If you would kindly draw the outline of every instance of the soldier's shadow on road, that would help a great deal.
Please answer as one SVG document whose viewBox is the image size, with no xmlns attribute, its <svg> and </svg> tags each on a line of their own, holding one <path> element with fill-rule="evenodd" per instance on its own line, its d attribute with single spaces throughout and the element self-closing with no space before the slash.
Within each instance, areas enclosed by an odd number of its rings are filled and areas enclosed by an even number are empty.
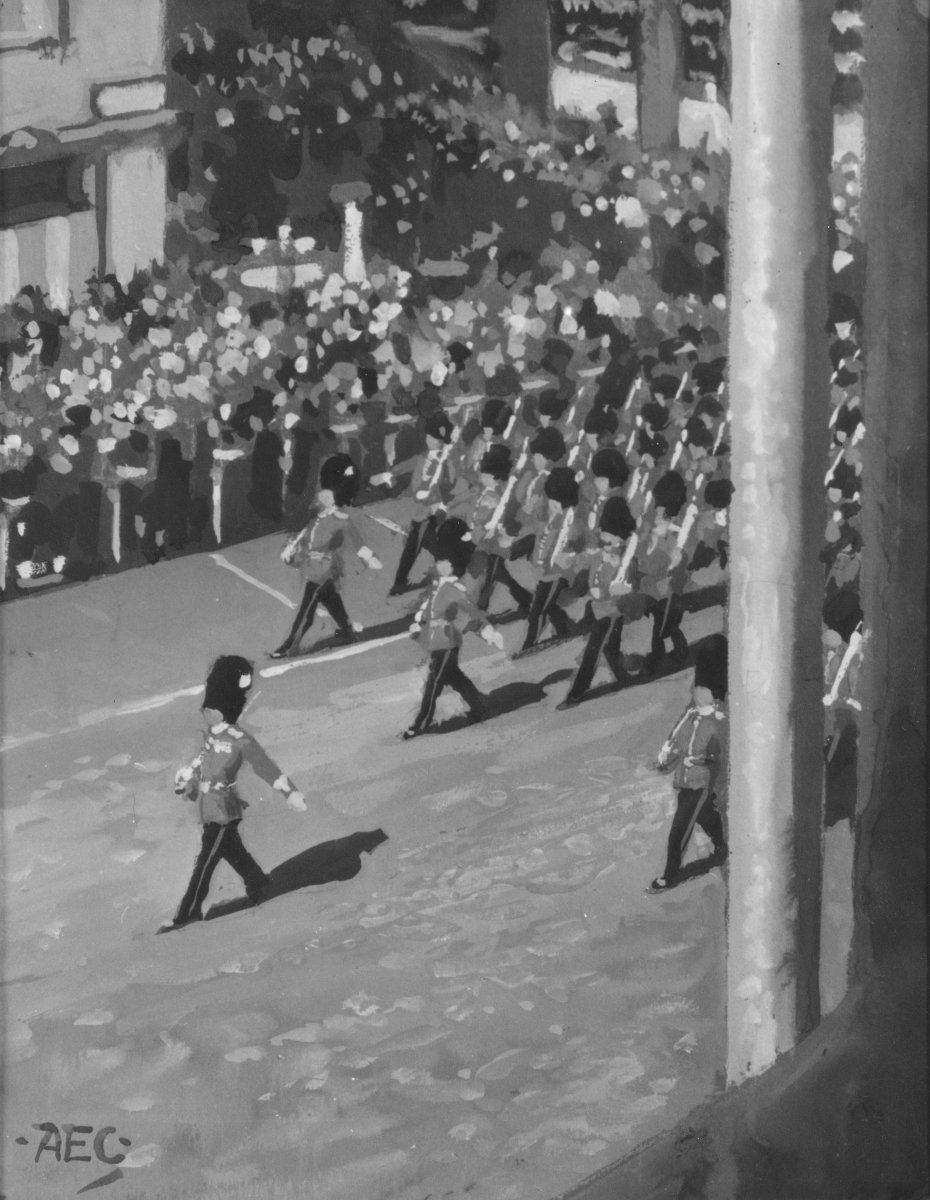
<svg viewBox="0 0 930 1200">
<path fill-rule="evenodd" d="M 371 831 L 360 832 L 310 847 L 272 869 L 270 873 L 270 883 L 264 895 L 265 902 L 288 893 L 332 882 L 349 880 L 362 870 L 362 854 L 372 854 L 376 848 L 388 840 L 383 830 L 379 828 Z M 252 904 L 245 896 L 212 906 L 205 915 L 205 920 L 210 920 L 250 908 Z"/>
<path fill-rule="evenodd" d="M 544 683 L 535 683 L 524 681 L 515 681 L 494 689 L 486 695 L 486 713 L 481 723 L 486 724 L 503 715 L 540 702 L 546 695 Z M 465 715 L 453 717 L 429 730 L 430 735 L 440 735 L 461 730 L 471 724 Z"/>
</svg>

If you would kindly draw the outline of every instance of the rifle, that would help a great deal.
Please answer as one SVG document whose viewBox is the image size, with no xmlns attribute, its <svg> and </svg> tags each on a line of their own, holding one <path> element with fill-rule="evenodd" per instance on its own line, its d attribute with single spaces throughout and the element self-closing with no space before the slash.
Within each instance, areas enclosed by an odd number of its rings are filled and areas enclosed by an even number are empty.
<svg viewBox="0 0 930 1200">
<path fill-rule="evenodd" d="M 445 465 L 461 433 L 461 427 L 456 424 L 451 434 L 450 439 L 441 452 L 432 477 L 428 485 L 425 489 L 426 495 L 421 498 L 427 502 L 430 495 L 440 479 Z"/>
<path fill-rule="evenodd" d="M 626 583 L 632 560 L 638 545 L 639 537 L 638 528 L 631 536 L 627 544 L 616 575 L 612 582 L 611 587 Z"/>
<path fill-rule="evenodd" d="M 528 456 L 529 436 L 524 441 L 523 447 L 506 486 L 485 530 L 486 537 L 495 533 L 503 517 L 517 481 L 518 475 L 525 465 Z"/>
<path fill-rule="evenodd" d="M 506 425 L 501 438 L 502 442 L 506 443 L 512 432 L 516 422 L 522 400 L 521 396 L 515 403 L 513 412 Z"/>
<path fill-rule="evenodd" d="M 560 531 L 553 549 L 552 560 L 554 565 L 556 559 L 563 551 L 567 542 L 574 516 L 574 508 L 569 508 L 566 511 Z"/>
<path fill-rule="evenodd" d="M 695 498 L 689 505 L 679 530 L 676 544 L 679 551 L 683 550 L 699 511 L 698 505 Z M 704 477 L 702 473 L 695 481 L 695 497 L 699 494 Z"/>
<path fill-rule="evenodd" d="M 729 416 L 725 414 L 720 423 L 711 452 L 712 456 L 716 454 L 722 440 L 724 431 L 728 422 Z"/>
<path fill-rule="evenodd" d="M 829 691 L 823 700 L 824 705 L 828 707 L 835 703 L 838 697 L 840 685 L 848 672 L 853 660 L 860 649 L 863 639 L 862 632 L 862 622 L 860 622 L 856 629 L 852 634 L 846 651 L 842 659 Z"/>
<path fill-rule="evenodd" d="M 670 470 L 674 470 L 676 465 L 680 458 L 688 438 L 687 429 L 684 429 L 677 444 L 670 463 Z"/>
</svg>

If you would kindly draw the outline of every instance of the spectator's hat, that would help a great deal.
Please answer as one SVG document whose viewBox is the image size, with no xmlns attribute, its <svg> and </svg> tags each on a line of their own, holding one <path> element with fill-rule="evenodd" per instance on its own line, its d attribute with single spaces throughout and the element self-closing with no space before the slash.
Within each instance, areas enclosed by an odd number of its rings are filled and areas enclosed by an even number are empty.
<svg viewBox="0 0 930 1200">
<path fill-rule="evenodd" d="M 531 441 L 529 449 L 532 455 L 541 455 L 551 462 L 558 462 L 566 454 L 566 445 L 563 437 L 559 430 L 551 426 L 539 431 Z"/>
<path fill-rule="evenodd" d="M 625 498 L 618 496 L 612 496 L 607 499 L 600 517 L 599 527 L 601 532 L 613 535 L 625 540 L 630 537 L 635 530 L 636 524 Z"/>
<path fill-rule="evenodd" d="M 669 422 L 669 412 L 661 403 L 651 401 L 644 404 L 641 409 L 641 416 L 644 424 L 657 431 L 665 430 Z"/>
<path fill-rule="evenodd" d="M 320 489 L 332 490 L 336 505 L 351 503 L 357 495 L 360 484 L 359 472 L 352 459 L 347 454 L 336 454 L 325 460 L 321 466 L 319 484 Z"/>
<path fill-rule="evenodd" d="M 656 483 L 653 489 L 655 506 L 663 508 L 669 517 L 674 517 L 679 513 L 687 498 L 687 489 L 683 478 L 677 471 L 667 471 Z"/>
<path fill-rule="evenodd" d="M 559 395 L 558 391 L 554 388 L 546 390 L 540 395 L 537 407 L 539 415 L 548 416 L 553 420 L 558 420 L 565 412 L 568 406 L 568 401 Z"/>
<path fill-rule="evenodd" d="M 497 435 L 501 434 L 506 427 L 512 414 L 510 407 L 502 399 L 488 399 L 483 406 L 481 413 L 481 428 L 492 428 Z"/>
<path fill-rule="evenodd" d="M 732 482 L 727 479 L 711 479 L 704 488 L 704 500 L 712 507 L 719 510 L 729 507 L 735 488 Z"/>
<path fill-rule="evenodd" d="M 612 435 L 616 433 L 619 425 L 619 418 L 613 408 L 597 405 L 588 412 L 583 424 L 583 430 L 585 434 L 593 434 L 597 436 Z"/>
<path fill-rule="evenodd" d="M 489 447 L 480 461 L 479 474 L 487 474 L 499 480 L 506 479 L 510 473 L 512 463 L 510 449 L 505 445 L 497 444 Z"/>
<path fill-rule="evenodd" d="M 457 370 L 461 370 L 467 360 L 472 355 L 472 350 L 462 342 L 457 341 L 450 344 L 447 349 L 447 353 Z"/>
<path fill-rule="evenodd" d="M 602 447 L 592 456 L 590 469 L 593 477 L 601 477 L 607 479 L 611 487 L 623 487 L 629 478 L 630 472 L 623 454 L 617 449 L 613 447 Z"/>
<path fill-rule="evenodd" d="M 578 504 L 579 494 L 579 486 L 572 469 L 567 467 L 554 467 L 545 480 L 544 489 L 547 498 L 556 501 L 566 507 L 573 507 Z"/>
<path fill-rule="evenodd" d="M 447 444 L 451 441 L 453 426 L 449 417 L 443 412 L 435 412 L 428 417 L 424 425 L 425 434 L 442 441 Z"/>
<path fill-rule="evenodd" d="M 244 709 L 247 695 L 253 681 L 253 665 L 249 660 L 237 655 L 225 655 L 216 659 L 210 669 L 207 677 L 202 708 L 207 709 L 215 709 L 221 713 L 225 721 L 231 724 L 236 722 Z"/>
</svg>

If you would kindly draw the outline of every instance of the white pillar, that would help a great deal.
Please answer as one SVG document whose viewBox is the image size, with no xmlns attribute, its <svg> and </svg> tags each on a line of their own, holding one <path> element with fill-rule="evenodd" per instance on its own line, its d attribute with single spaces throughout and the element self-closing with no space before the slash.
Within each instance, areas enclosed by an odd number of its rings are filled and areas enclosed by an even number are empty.
<svg viewBox="0 0 930 1200">
<path fill-rule="evenodd" d="M 2 229 L 0 233 L 0 304 L 8 304 L 14 299 L 20 288 L 19 251 L 18 241 L 15 229 Z"/>
<path fill-rule="evenodd" d="M 152 261 L 163 261 L 166 218 L 166 163 L 164 149 L 160 143 L 150 143 L 130 147 L 113 153 L 108 160 L 107 171 L 106 259 L 108 267 L 122 284 L 128 282 L 136 270 L 149 268 Z"/>
<path fill-rule="evenodd" d="M 46 278 L 51 305 L 64 313 L 69 306 L 70 288 L 71 228 L 69 218 L 62 216 L 49 218 L 46 223 L 45 234 Z"/>
<path fill-rule="evenodd" d="M 728 1078 L 732 1084 L 764 1070 L 819 1019 L 820 847 L 823 721 L 820 634 L 824 572 L 818 558 L 824 517 L 822 485 L 828 447 L 829 369 L 826 336 L 831 118 L 829 94 L 833 71 L 828 40 L 830 0 L 783 0 L 777 5 L 735 0 L 732 7 L 733 128 L 730 216 L 730 394 L 734 496 L 731 512 L 731 577 L 729 602 L 731 749 L 728 817 L 730 842 L 728 937 Z"/>
</svg>

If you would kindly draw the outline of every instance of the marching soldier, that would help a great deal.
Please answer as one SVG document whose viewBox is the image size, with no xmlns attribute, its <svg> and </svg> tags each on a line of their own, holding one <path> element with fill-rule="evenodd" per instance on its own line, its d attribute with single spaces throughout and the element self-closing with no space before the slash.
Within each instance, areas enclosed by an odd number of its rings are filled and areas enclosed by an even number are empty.
<svg viewBox="0 0 930 1200">
<path fill-rule="evenodd" d="M 584 524 L 578 517 L 579 486 L 571 469 L 567 467 L 555 467 L 548 473 L 544 486 L 547 508 L 545 518 L 537 522 L 538 530 L 530 560 L 536 571 L 538 580 L 529 613 L 527 632 L 520 654 L 536 646 L 539 635 L 547 621 L 552 624 L 557 638 L 567 637 L 570 629 L 569 618 L 557 601 L 576 572 L 576 555 L 584 549 L 586 532 Z"/>
<path fill-rule="evenodd" d="M 347 643 L 355 640 L 355 632 L 347 614 L 340 592 L 340 585 L 345 573 L 347 552 L 353 552 L 370 570 L 381 570 L 382 563 L 363 542 L 354 518 L 348 510 L 359 490 L 359 471 L 348 455 L 337 454 L 322 464 L 316 507 L 307 526 L 287 542 L 281 557 L 286 564 L 300 569 L 304 583 L 301 601 L 291 628 L 285 640 L 268 656 L 275 659 L 291 657 L 299 652 L 300 643 L 312 625 L 318 607 L 322 604 L 336 622 L 340 638 Z"/>
<path fill-rule="evenodd" d="M 630 681 L 623 665 L 621 641 L 625 621 L 642 615 L 644 607 L 638 592 L 638 566 L 634 554 L 625 551 L 635 530 L 635 522 L 625 500 L 615 494 L 606 500 L 599 518 L 597 549 L 589 550 L 580 562 L 588 568 L 588 602 L 586 614 L 589 635 L 579 666 L 565 699 L 557 707 L 564 710 L 580 704 L 590 687 L 602 654 L 619 688 Z"/>
<path fill-rule="evenodd" d="M 509 530 L 517 528 L 514 522 L 514 493 L 517 481 L 516 471 L 511 472 L 511 454 L 506 446 L 499 444 L 491 447 L 482 460 L 479 475 L 480 489 L 473 498 L 466 517 L 475 545 L 486 557 L 484 577 L 477 604 L 480 611 L 487 613 L 495 586 L 500 582 L 507 588 L 521 612 L 528 613 L 532 598 L 531 593 L 512 576 L 505 563 L 514 539 Z"/>
<path fill-rule="evenodd" d="M 465 459 L 465 470 L 474 477 L 480 474 L 481 463 L 485 453 L 505 435 L 515 414 L 503 399 L 492 398 L 486 401 L 482 408 L 480 418 L 481 431 L 470 444 Z"/>
<path fill-rule="evenodd" d="M 676 794 L 676 807 L 668 839 L 665 867 L 661 875 L 652 880 L 647 892 L 656 893 L 668 890 L 678 884 L 683 856 L 695 825 L 699 825 L 713 843 L 712 863 L 723 864 L 727 854 L 722 820 L 715 803 L 715 789 L 725 745 L 725 717 L 708 687 L 693 686 L 693 703 L 674 727 L 659 752 L 657 766 L 663 772 L 674 770 L 672 783 Z"/>
<path fill-rule="evenodd" d="M 545 493 L 545 484 L 553 468 L 566 457 L 566 444 L 560 431 L 553 426 L 539 431 L 529 444 L 530 466 L 523 472 L 516 485 L 516 496 L 523 521 L 541 520 L 547 512 Z"/>
<path fill-rule="evenodd" d="M 412 469 L 408 493 L 413 509 L 413 514 L 392 586 L 388 594 L 395 597 L 409 588 L 409 574 L 422 550 L 432 551 L 436 533 L 447 509 L 460 492 L 457 466 L 452 456 L 457 432 L 447 415 L 437 411 L 427 418 L 425 425 L 426 453 L 392 468 L 391 476 L 401 475 Z"/>
<path fill-rule="evenodd" d="M 204 905 L 216 866 L 224 859 L 244 881 L 249 901 L 258 905 L 265 898 L 271 880 L 245 848 L 238 830 L 248 803 L 238 794 L 237 777 L 246 763 L 266 785 L 283 794 L 290 809 L 306 812 L 304 796 L 250 734 L 238 725 L 254 675 L 251 662 L 238 656 L 222 656 L 215 661 L 208 674 L 202 708 L 205 724 L 202 749 L 193 762 L 179 770 L 175 778 L 175 793 L 196 804 L 202 831 L 201 844 L 187 890 L 173 919 L 158 930 L 165 933 L 202 919 Z"/>
<path fill-rule="evenodd" d="M 667 410 L 659 403 L 651 401 L 642 406 L 641 413 L 642 424 L 636 440 L 636 450 L 640 464 L 649 471 L 667 454 L 670 445 L 662 432 L 668 427 L 669 417 Z"/>
<path fill-rule="evenodd" d="M 598 545 L 598 531 L 604 507 L 611 497 L 621 497 L 630 475 L 629 468 L 622 453 L 614 447 L 608 446 L 597 450 L 590 459 L 589 474 L 592 482 L 582 481 L 581 490 L 585 511 L 590 545 L 592 549 Z"/>
<path fill-rule="evenodd" d="M 688 643 L 681 629 L 684 612 L 681 597 L 684 581 L 681 554 L 677 544 L 678 530 L 671 524 L 671 518 L 678 515 L 687 496 L 684 481 L 676 472 L 668 471 L 658 480 L 653 491 L 656 510 L 651 532 L 646 539 L 640 563 L 642 573 L 641 590 L 647 598 L 646 612 L 654 621 L 650 652 L 643 664 L 643 675 L 653 674 L 665 656 L 665 640 L 672 640 L 674 658 L 683 663 L 688 656 Z"/>
<path fill-rule="evenodd" d="M 439 530 L 436 553 L 436 576 L 410 628 L 411 635 L 428 654 L 428 671 L 420 707 L 415 720 L 401 735 L 406 741 L 425 733 L 433 723 L 437 702 L 444 688 L 450 685 L 466 702 L 468 722 L 480 721 L 486 712 L 486 698 L 459 666 L 459 655 L 466 631 L 477 630 L 485 641 L 499 648 L 503 647 L 503 636 L 491 626 L 470 595 L 469 588 L 463 579 L 475 548 L 463 520 L 452 518 Z"/>
<path fill-rule="evenodd" d="M 26 588 L 37 583 L 59 581 L 66 562 L 66 555 L 54 553 L 53 542 L 55 538 L 53 517 L 47 506 L 33 499 L 31 485 L 26 472 L 10 469 L 0 476 L 0 586 L 4 591 L 12 591 L 15 587 Z"/>
<path fill-rule="evenodd" d="M 547 389 L 541 393 L 537 406 L 537 416 L 539 428 L 543 429 L 554 427 L 565 414 L 569 406 L 568 399 L 555 389 Z"/>
<path fill-rule="evenodd" d="M 728 510 L 734 489 L 732 483 L 725 479 L 712 479 L 704 486 L 703 499 L 708 508 L 698 517 L 696 524 L 697 543 L 689 564 L 690 571 L 700 570 L 718 562 L 722 570 L 726 569 L 728 561 Z"/>
</svg>

